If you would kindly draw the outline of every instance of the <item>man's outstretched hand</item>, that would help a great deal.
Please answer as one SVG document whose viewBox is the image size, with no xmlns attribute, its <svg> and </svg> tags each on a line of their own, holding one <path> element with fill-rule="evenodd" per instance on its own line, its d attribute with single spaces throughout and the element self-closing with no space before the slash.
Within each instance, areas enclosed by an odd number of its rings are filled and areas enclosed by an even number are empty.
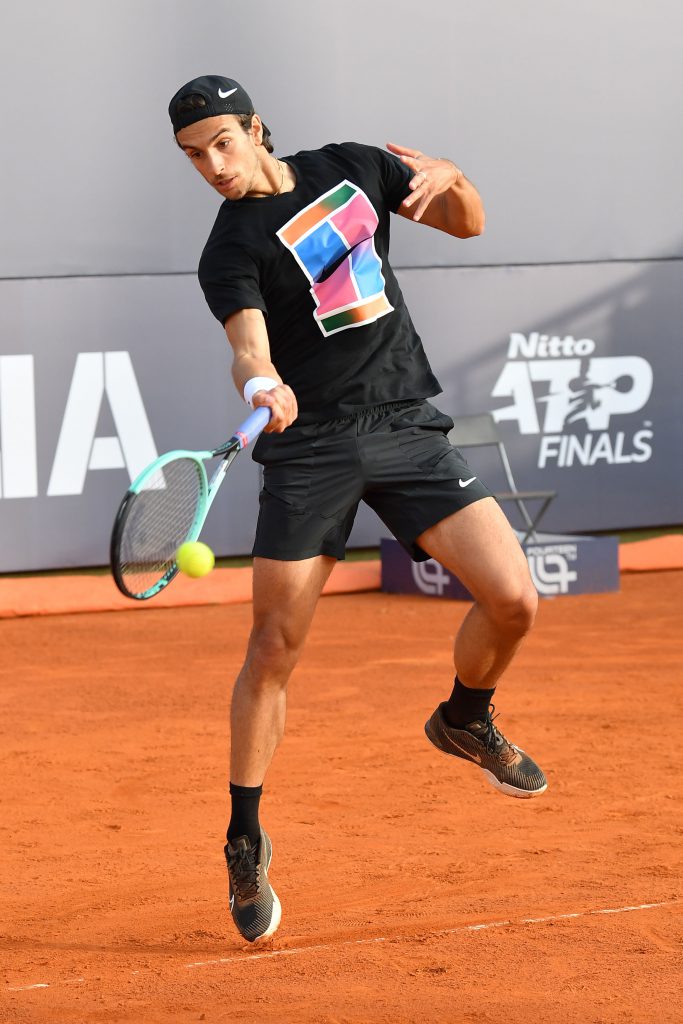
<svg viewBox="0 0 683 1024">
<path fill-rule="evenodd" d="M 463 173 L 451 160 L 440 158 L 432 158 L 415 149 L 387 143 L 387 148 L 413 171 L 414 175 L 409 184 L 412 194 L 403 201 L 402 206 L 407 209 L 411 209 L 411 219 L 419 221 L 432 200 L 437 196 L 446 192 L 464 177 Z"/>
</svg>

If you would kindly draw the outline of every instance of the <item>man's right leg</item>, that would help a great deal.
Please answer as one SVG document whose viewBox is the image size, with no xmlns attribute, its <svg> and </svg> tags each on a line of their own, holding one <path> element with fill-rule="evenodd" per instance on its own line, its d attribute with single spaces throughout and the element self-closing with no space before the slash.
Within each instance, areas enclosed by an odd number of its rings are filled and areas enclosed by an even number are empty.
<svg viewBox="0 0 683 1024">
<path fill-rule="evenodd" d="M 276 748 L 283 735 L 286 709 L 286 685 L 302 650 L 321 591 L 337 560 L 324 555 L 298 561 L 280 561 L 255 557 L 253 572 L 253 627 L 244 664 L 238 676 L 233 693 L 231 711 L 231 782 L 242 787 L 253 787 L 261 785 Z"/>
<path fill-rule="evenodd" d="M 272 851 L 270 839 L 258 822 L 258 803 L 265 774 L 284 732 L 287 683 L 302 650 L 320 594 L 336 560 L 325 555 L 298 561 L 281 561 L 255 557 L 253 575 L 253 627 L 244 664 L 236 681 L 231 705 L 231 779 L 232 813 L 225 850 L 230 878 L 230 908 L 237 928 L 248 941 L 254 942 L 274 935 L 280 920 L 280 904 L 267 878 Z"/>
</svg>

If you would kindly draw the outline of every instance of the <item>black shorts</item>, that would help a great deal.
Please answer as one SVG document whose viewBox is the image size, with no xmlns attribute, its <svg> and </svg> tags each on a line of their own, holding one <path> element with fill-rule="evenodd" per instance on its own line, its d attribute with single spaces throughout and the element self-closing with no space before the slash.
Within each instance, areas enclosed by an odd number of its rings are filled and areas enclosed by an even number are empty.
<svg viewBox="0 0 683 1024">
<path fill-rule="evenodd" d="M 474 474 L 459 450 L 451 445 L 446 436 L 453 421 L 426 401 L 411 401 L 373 407 L 354 416 L 312 424 L 292 425 L 282 434 L 261 434 L 252 457 L 265 468 L 253 555 L 278 560 L 300 560 L 321 554 L 342 559 L 360 499 L 366 502 L 417 562 L 429 557 L 414 542 L 425 530 L 464 507 L 491 494 Z"/>
</svg>

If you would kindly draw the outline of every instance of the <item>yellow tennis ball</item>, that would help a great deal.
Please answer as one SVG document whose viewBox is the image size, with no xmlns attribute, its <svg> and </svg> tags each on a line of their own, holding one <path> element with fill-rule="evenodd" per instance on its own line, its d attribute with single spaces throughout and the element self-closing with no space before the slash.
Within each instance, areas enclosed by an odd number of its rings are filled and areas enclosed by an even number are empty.
<svg viewBox="0 0 683 1024">
<path fill-rule="evenodd" d="M 178 548 L 176 555 L 176 562 L 181 572 L 190 577 L 195 578 L 203 577 L 213 569 L 215 562 L 215 555 L 209 546 L 201 542 L 186 542 Z"/>
</svg>

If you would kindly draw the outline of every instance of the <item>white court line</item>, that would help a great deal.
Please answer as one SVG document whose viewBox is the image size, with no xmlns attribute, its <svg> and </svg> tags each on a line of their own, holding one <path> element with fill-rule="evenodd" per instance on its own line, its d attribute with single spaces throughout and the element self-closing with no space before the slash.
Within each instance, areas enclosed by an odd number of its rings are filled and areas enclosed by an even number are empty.
<svg viewBox="0 0 683 1024">
<path fill-rule="evenodd" d="M 20 991 L 27 991 L 39 989 L 45 989 L 59 985 L 63 985 L 81 983 L 85 982 L 85 978 L 81 977 L 80 978 L 66 979 L 51 983 L 40 983 L 16 987 L 8 986 L 7 991 L 19 992 Z"/>
<path fill-rule="evenodd" d="M 616 914 L 669 906 L 681 903 L 680 899 L 659 902 L 553 915 L 536 918 L 511 919 L 478 924 L 465 925 L 452 928 L 409 936 L 379 937 L 355 940 L 345 940 L 335 943 L 276 950 L 265 953 L 214 959 L 186 964 L 186 968 L 192 968 L 233 963 L 243 963 L 259 960 L 339 948 L 343 946 L 355 946 L 403 940 L 422 937 L 435 938 L 459 933 L 474 932 L 509 926 L 542 923 L 585 917 L 600 914 Z"/>
<path fill-rule="evenodd" d="M 671 900 L 618 907 L 558 914 L 535 918 L 507 919 L 493 922 L 464 925 L 442 930 L 387 937 L 382 936 L 355 940 L 344 940 L 331 943 L 281 949 L 257 954 L 244 954 L 237 956 L 194 962 L 183 965 L 187 968 L 194 968 L 235 963 L 245 963 L 272 958 L 314 953 L 319 951 L 337 949 L 343 947 L 385 943 L 391 941 L 398 942 L 418 938 L 436 938 L 461 933 L 476 932 L 509 926 L 536 924 L 608 914 L 618 914 L 677 905 L 683 902 L 679 897 Z M 8 986 L 6 991 L 22 992 L 84 982 L 86 978 L 75 978 L 49 983 L 39 983 L 22 986 Z M 131 974 L 139 974 L 135 969 Z"/>
</svg>

